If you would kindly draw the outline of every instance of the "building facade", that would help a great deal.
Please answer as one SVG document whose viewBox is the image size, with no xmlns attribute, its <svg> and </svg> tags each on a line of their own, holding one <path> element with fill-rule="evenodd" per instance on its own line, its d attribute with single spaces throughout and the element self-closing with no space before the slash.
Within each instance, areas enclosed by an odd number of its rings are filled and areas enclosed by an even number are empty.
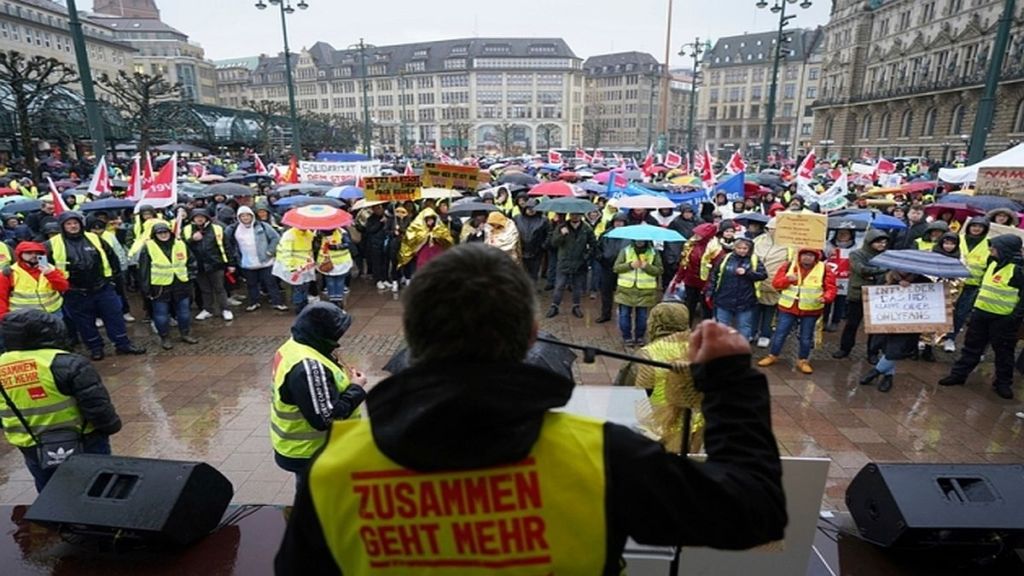
<svg viewBox="0 0 1024 576">
<path fill-rule="evenodd" d="M 93 12 L 129 18 L 156 19 L 160 19 L 160 12 L 156 5 L 155 0 L 94 0 L 93 5 Z"/>
<path fill-rule="evenodd" d="M 497 151 L 506 154 L 580 145 L 583 135 L 584 80 L 580 60 L 561 39 L 493 38 L 473 38 L 365 48 L 367 102 L 377 144 L 393 150 L 440 148 L 455 152 Z M 326 43 L 320 42 L 291 56 L 298 109 L 306 111 L 334 114 L 363 121 L 363 59 L 358 48 L 338 50 Z M 251 74 L 250 98 L 287 103 L 284 56 L 262 57 Z"/>
<path fill-rule="evenodd" d="M 625 52 L 594 56 L 588 59 L 582 64 L 586 80 L 586 92 L 583 128 L 583 145 L 588 148 L 601 148 L 618 151 L 640 153 L 645 152 L 650 146 L 659 144 L 657 125 L 661 110 L 662 81 L 665 73 L 664 68 L 651 54 L 637 52 Z M 686 70 L 672 70 L 670 79 L 669 110 L 667 144 L 669 148 L 682 149 L 685 145 L 690 102 L 691 77 Z"/>
<path fill-rule="evenodd" d="M 702 80 L 697 114 L 704 141 L 710 151 L 725 159 L 739 148 L 748 158 L 762 158 L 764 130 L 772 81 L 773 62 L 778 34 L 773 31 L 721 38 L 705 54 L 702 64 Z M 821 28 L 787 30 L 786 36 L 789 40 L 783 47 L 783 58 L 779 66 L 770 153 L 783 157 L 796 157 L 814 147 L 813 134 L 814 116 L 810 104 L 818 98 L 823 58 Z"/>
<path fill-rule="evenodd" d="M 814 105 L 816 139 L 834 141 L 841 156 L 927 157 L 944 162 L 966 154 L 1003 4 L 996 0 L 918 0 L 870 1 L 836 0 L 825 33 L 826 57 L 820 98 Z M 1018 3 L 996 98 L 996 111 L 983 155 L 989 156 L 1024 140 L 1024 7 Z"/>
<path fill-rule="evenodd" d="M 251 92 L 251 76 L 259 63 L 259 57 L 250 57 L 227 60 L 215 61 L 217 80 L 218 106 L 239 109 L 244 107 L 246 102 L 253 99 Z"/>
</svg>

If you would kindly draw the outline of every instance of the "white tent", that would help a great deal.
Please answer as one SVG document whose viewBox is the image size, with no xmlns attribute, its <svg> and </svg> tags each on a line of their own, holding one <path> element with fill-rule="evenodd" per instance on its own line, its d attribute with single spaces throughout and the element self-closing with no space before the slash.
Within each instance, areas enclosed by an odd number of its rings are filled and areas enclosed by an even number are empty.
<svg viewBox="0 0 1024 576">
<path fill-rule="evenodd" d="M 989 167 L 1001 167 L 1024 168 L 1024 143 L 985 159 L 976 164 L 960 168 L 943 168 L 939 170 L 939 181 L 957 184 L 963 184 L 975 182 L 980 168 Z"/>
</svg>

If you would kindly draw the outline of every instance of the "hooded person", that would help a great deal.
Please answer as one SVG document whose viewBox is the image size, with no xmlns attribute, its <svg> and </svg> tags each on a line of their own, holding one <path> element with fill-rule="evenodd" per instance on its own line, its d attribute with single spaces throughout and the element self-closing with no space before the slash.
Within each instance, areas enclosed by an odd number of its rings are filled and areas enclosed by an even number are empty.
<svg viewBox="0 0 1024 576">
<path fill-rule="evenodd" d="M 825 249 L 826 262 L 832 269 L 836 276 L 837 284 L 837 295 L 835 301 L 827 307 L 825 315 L 825 325 L 824 330 L 828 332 L 837 332 L 840 324 L 845 317 L 847 298 L 849 287 L 849 255 L 855 247 L 855 232 L 851 229 L 841 228 L 834 231 L 832 238 L 827 243 Z"/>
<path fill-rule="evenodd" d="M 696 318 L 707 318 L 710 314 L 703 302 L 702 294 L 707 284 L 707 276 L 702 275 L 702 265 L 708 245 L 715 236 L 718 229 L 716 225 L 709 223 L 703 223 L 694 228 L 693 233 L 683 246 L 679 268 L 669 288 L 670 292 L 676 293 L 681 286 L 685 291 L 683 298 L 689 311 L 691 322 Z"/>
<path fill-rule="evenodd" d="M 63 319 L 61 308 L 63 304 L 63 294 L 71 287 L 63 271 L 50 264 L 40 265 L 39 259 L 46 255 L 46 248 L 43 244 L 32 242 L 21 242 L 15 247 L 14 258 L 0 275 L 0 319 L 10 312 L 22 309 L 39 309 Z"/>
<path fill-rule="evenodd" d="M 72 429 L 82 435 L 81 452 L 89 454 L 111 454 L 109 436 L 121 431 L 122 423 L 98 372 L 85 357 L 65 351 L 68 344 L 65 324 L 54 315 L 38 309 L 19 309 L 6 314 L 1 328 L 6 351 L 0 356 L 0 372 L 11 374 L 16 368 L 20 386 L 5 387 L 5 395 L 0 395 L 0 425 L 8 442 L 20 450 L 38 491 L 43 489 L 57 467 L 44 467 L 40 461 L 36 440 L 13 413 L 7 398 L 17 407 L 32 430 L 51 429 Z"/>
<path fill-rule="evenodd" d="M 806 248 L 798 250 L 797 257 L 786 266 L 780 267 L 772 281 L 773 287 L 780 292 L 778 325 L 772 339 L 769 355 L 758 362 L 760 367 L 767 367 L 776 363 L 790 331 L 797 326 L 799 341 L 797 367 L 804 375 L 814 373 L 808 359 L 814 346 L 816 322 L 821 318 L 826 304 L 834 300 L 836 293 L 835 277 L 831 270 L 824 262 L 821 251 Z"/>
<path fill-rule="evenodd" d="M 265 200 L 259 200 L 254 205 L 252 209 L 257 220 L 268 224 L 277 230 L 279 230 L 280 226 L 269 203 Z"/>
<path fill-rule="evenodd" d="M 997 208 L 986 213 L 985 218 L 989 223 L 1016 228 L 1019 227 L 1020 219 L 1016 212 L 1007 208 Z"/>
<path fill-rule="evenodd" d="M 700 223 L 696 218 L 696 213 L 694 208 L 691 204 L 681 205 L 679 217 L 675 221 L 681 234 L 686 238 L 689 238 L 692 234 L 695 227 Z"/>
<path fill-rule="evenodd" d="M 988 238 L 990 226 L 989 220 L 984 217 L 974 217 L 968 220 L 962 231 L 959 241 L 959 245 L 961 257 L 971 275 L 964 280 L 961 292 L 955 303 L 953 332 L 947 336 L 943 344 L 944 351 L 951 353 L 956 352 L 955 340 L 965 325 L 973 307 L 989 262 L 990 248 L 990 242 Z"/>
<path fill-rule="evenodd" d="M 922 237 L 918 238 L 915 242 L 915 248 L 924 251 L 931 251 L 935 244 L 943 234 L 951 231 L 949 224 L 942 220 L 936 220 L 928 224 Z"/>
<path fill-rule="evenodd" d="M 716 321 L 736 328 L 749 341 L 753 340 L 755 316 L 757 311 L 759 286 L 768 276 L 763 264 L 753 252 L 754 242 L 745 238 L 739 238 L 735 242 L 733 251 L 720 259 L 713 267 L 708 285 L 708 292 L 713 302 Z"/>
<path fill-rule="evenodd" d="M 203 308 L 194 319 L 201 321 L 220 315 L 226 321 L 234 320 L 233 314 L 229 308 L 230 304 L 224 281 L 226 273 L 233 274 L 236 268 L 230 248 L 230 239 L 226 234 L 222 224 L 211 221 L 210 214 L 206 209 L 193 209 L 190 214 L 192 222 L 183 228 L 182 237 L 186 242 L 190 252 L 195 261 L 197 270 L 195 280 L 200 292 Z"/>
<path fill-rule="evenodd" d="M 365 398 L 366 377 L 357 370 L 342 365 L 337 358 L 341 339 L 351 326 L 352 318 L 347 312 L 327 303 L 315 302 L 305 307 L 295 320 L 291 328 L 291 336 L 276 352 L 272 366 L 272 380 L 273 384 L 270 417 L 270 436 L 276 464 L 283 469 L 295 473 L 297 479 L 306 471 L 313 456 L 326 442 L 328 429 L 334 421 L 358 417 L 357 409 Z"/>
<path fill-rule="evenodd" d="M 839 347 L 831 356 L 836 359 L 847 358 L 854 347 L 857 335 L 864 316 L 864 308 L 862 298 L 862 287 L 884 284 L 886 270 L 869 264 L 872 259 L 886 250 L 889 245 L 890 238 L 885 231 L 871 228 L 866 232 L 861 247 L 849 253 L 849 275 L 845 324 L 840 339 Z M 868 335 L 868 344 L 867 357 L 870 363 L 875 364 L 882 341 L 873 335 Z"/>
<path fill-rule="evenodd" d="M 545 215 L 536 211 L 539 201 L 535 198 L 529 198 L 522 209 L 520 215 L 514 218 L 521 244 L 522 261 L 529 277 L 535 281 L 538 280 L 546 245 L 550 232 L 550 224 Z"/>
<path fill-rule="evenodd" d="M 84 219 L 80 213 L 68 211 L 61 214 L 59 219 L 60 233 L 46 241 L 49 261 L 56 267 L 67 274 L 70 287 L 64 297 L 64 310 L 71 318 L 77 332 L 90 351 L 93 361 L 104 359 L 104 343 L 97 329 L 97 319 L 101 319 L 108 335 L 119 354 L 145 354 L 145 348 L 135 346 L 128 337 L 121 301 L 114 287 L 113 278 L 120 265 L 115 252 L 101 237 L 84 230 Z"/>
<path fill-rule="evenodd" d="M 189 344 L 195 344 L 199 341 L 190 334 L 191 320 L 191 280 L 196 274 L 195 259 L 184 241 L 175 237 L 167 223 L 159 222 L 152 227 L 150 237 L 139 256 L 139 284 L 141 294 L 152 302 L 153 321 L 162 349 L 169 350 L 173 348 L 169 335 L 171 315 L 176 319 L 181 340 Z"/>
<path fill-rule="evenodd" d="M 253 210 L 246 206 L 241 206 L 237 213 L 238 221 L 225 229 L 225 236 L 230 240 L 229 245 L 233 253 L 231 259 L 238 263 L 248 291 L 248 306 L 244 309 L 249 313 L 261 307 L 260 299 L 262 290 L 268 294 L 271 304 L 277 311 L 287 311 L 280 289 L 272 274 L 272 270 L 280 235 L 271 223 L 257 219 Z"/>
<path fill-rule="evenodd" d="M 987 346 L 991 346 L 994 353 L 995 373 L 992 385 L 995 391 L 1003 399 L 1013 399 L 1013 354 L 1019 329 L 1024 318 L 1024 258 L 1022 254 L 1022 239 L 1014 235 L 1004 235 L 990 239 L 990 258 L 969 319 L 960 356 L 951 368 L 949 375 L 939 381 L 940 386 L 963 385 L 977 366 Z"/>
<path fill-rule="evenodd" d="M 430 208 L 424 208 L 416 216 L 406 230 L 401 242 L 398 258 L 398 267 L 406 267 L 410 262 L 414 264 L 413 271 L 418 267 L 422 266 L 455 244 L 448 226 L 440 225 L 436 212 Z M 411 277 L 411 273 L 407 275 Z"/>
<path fill-rule="evenodd" d="M 504 213 L 499 211 L 489 213 L 487 219 L 488 234 L 487 235 L 486 243 L 501 250 L 516 262 L 520 262 L 520 251 L 519 234 L 517 229 L 512 220 L 506 217 Z"/>
</svg>

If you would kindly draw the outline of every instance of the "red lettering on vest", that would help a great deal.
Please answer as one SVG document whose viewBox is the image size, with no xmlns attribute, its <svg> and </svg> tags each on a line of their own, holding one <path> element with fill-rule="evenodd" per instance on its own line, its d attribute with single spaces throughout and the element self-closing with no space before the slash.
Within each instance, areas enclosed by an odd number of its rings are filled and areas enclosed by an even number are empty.
<svg viewBox="0 0 1024 576">
<path fill-rule="evenodd" d="M 24 361 L 14 362 L 0 366 L 0 384 L 6 390 L 38 383 L 39 381 L 38 368 L 35 360 L 22 360 Z"/>
</svg>

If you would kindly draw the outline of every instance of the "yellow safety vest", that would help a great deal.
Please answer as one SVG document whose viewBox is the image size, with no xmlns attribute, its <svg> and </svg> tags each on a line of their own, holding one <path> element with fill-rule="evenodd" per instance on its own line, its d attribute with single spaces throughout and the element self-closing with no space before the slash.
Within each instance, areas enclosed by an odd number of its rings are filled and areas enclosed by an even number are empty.
<svg viewBox="0 0 1024 576">
<path fill-rule="evenodd" d="M 313 256 L 312 251 L 313 233 L 292 228 L 283 233 L 276 249 L 276 259 L 282 263 L 287 270 L 296 270 L 302 268 Z"/>
<path fill-rule="evenodd" d="M 62 235 L 59 234 L 48 240 L 53 258 L 55 267 L 66 273 L 67 271 L 67 256 L 65 243 Z M 103 246 L 104 242 L 99 236 L 91 232 L 83 232 L 84 236 L 89 243 L 95 248 L 98 253 L 102 263 L 102 270 L 104 278 L 110 278 L 112 275 L 112 269 Z"/>
<path fill-rule="evenodd" d="M 669 363 L 686 357 L 688 347 L 685 342 L 669 338 L 662 338 L 646 345 L 642 349 L 651 360 Z M 666 394 L 665 390 L 668 378 L 669 371 L 664 369 L 655 369 L 653 373 L 655 382 L 649 400 L 652 405 L 664 405 L 666 401 Z"/>
<path fill-rule="evenodd" d="M 152 227 L 159 222 L 167 223 L 163 219 L 158 216 L 141 222 L 136 222 L 134 226 L 135 237 L 133 241 L 132 245 L 128 251 L 128 256 L 131 258 L 135 257 L 142 249 L 147 241 L 151 238 L 151 233 Z"/>
<path fill-rule="evenodd" d="M 222 262 L 227 263 L 228 261 L 224 245 L 224 233 L 223 228 L 219 225 L 211 222 L 207 227 L 213 229 L 216 241 L 222 258 Z M 193 229 L 193 224 L 188 224 L 183 229 L 183 233 L 182 235 L 185 240 L 191 240 Z"/>
<path fill-rule="evenodd" d="M 618 274 L 617 279 L 617 285 L 621 288 L 637 288 L 643 290 L 657 290 L 658 286 L 658 277 L 647 273 L 642 269 L 632 269 L 627 272 Z M 625 246 L 625 258 L 626 262 L 632 262 L 639 259 L 634 247 L 632 244 Z M 645 265 L 650 263 L 655 259 L 655 254 L 653 248 L 649 248 L 639 257 Z"/>
<path fill-rule="evenodd" d="M 964 281 L 966 285 L 976 286 L 980 285 L 987 269 L 988 261 L 990 254 L 990 244 L 987 238 L 982 239 L 972 250 L 968 250 L 966 236 L 960 236 L 960 251 L 971 276 Z"/>
<path fill-rule="evenodd" d="M 9 246 L 5 242 L 0 242 L 0 268 L 10 266 L 13 259 L 13 256 Z"/>
<path fill-rule="evenodd" d="M 180 282 L 187 283 L 189 279 L 187 266 L 188 254 L 184 241 L 176 239 L 173 244 L 171 253 L 173 259 L 169 259 L 157 242 L 153 240 L 147 240 L 146 247 L 151 262 L 150 279 L 151 286 L 170 286 L 176 277 Z"/>
<path fill-rule="evenodd" d="M 345 370 L 334 361 L 325 357 L 313 348 L 290 339 L 277 350 L 272 367 L 273 391 L 270 419 L 270 436 L 274 450 L 283 456 L 291 458 L 310 458 L 326 442 L 327 432 L 315 429 L 306 420 L 297 406 L 283 402 L 279 392 L 284 383 L 287 375 L 294 366 L 307 360 L 317 361 L 330 371 L 339 392 L 343 392 L 349 385 L 349 379 Z M 357 410 L 352 417 L 357 417 Z"/>
<path fill-rule="evenodd" d="M 715 290 L 719 290 L 726 268 L 726 263 L 733 253 L 728 253 L 722 260 L 719 266 Z M 752 254 L 750 257 L 751 264 L 748 271 L 756 270 L 759 261 L 757 256 Z M 756 281 L 754 284 L 755 294 L 758 298 L 760 297 L 762 281 Z"/>
<path fill-rule="evenodd" d="M 53 288 L 47 278 L 40 272 L 38 280 L 20 266 L 16 265 L 10 268 L 11 272 L 12 287 L 9 299 L 9 307 L 11 311 L 22 309 L 39 309 L 49 313 L 55 312 L 62 307 L 62 295 Z"/>
<path fill-rule="evenodd" d="M 1010 281 L 1015 271 L 1013 262 L 996 271 L 996 262 L 992 262 L 988 266 L 983 278 L 975 303 L 975 308 L 997 315 L 1008 316 L 1014 312 L 1019 300 L 1019 292 L 1017 288 L 1010 286 Z"/>
<path fill-rule="evenodd" d="M 916 239 L 916 245 L 918 250 L 925 251 L 932 251 L 936 243 L 925 240 L 925 238 L 920 238 Z"/>
<path fill-rule="evenodd" d="M 797 302 L 800 311 L 815 311 L 824 309 L 824 304 L 818 300 L 824 295 L 824 283 L 825 265 L 821 262 L 817 262 L 812 270 L 805 276 L 799 279 L 798 283 L 792 284 L 780 293 L 779 308 L 790 308 Z M 791 261 L 787 274 L 800 276 L 801 268 L 797 263 Z"/>
<path fill-rule="evenodd" d="M 334 230 L 331 235 L 324 238 L 323 243 L 324 247 L 319 250 L 316 256 L 316 263 L 319 266 L 328 261 L 332 263 L 335 268 L 344 267 L 346 264 L 350 266 L 352 262 L 352 257 L 349 249 L 341 248 L 333 249 L 329 246 L 342 246 L 343 240 L 342 233 L 338 230 Z"/>
<path fill-rule="evenodd" d="M 55 356 L 65 351 L 51 349 L 42 349 L 27 351 L 9 351 L 0 355 L 0 384 L 27 422 L 33 434 L 38 435 L 51 430 L 73 428 L 84 434 L 92 431 L 92 426 L 85 423 L 74 398 L 64 395 L 58 390 L 50 367 Z M 9 406 L 4 398 L 0 395 L 0 424 L 8 441 L 15 446 L 28 449 L 36 444 Z"/>
<path fill-rule="evenodd" d="M 314 460 L 309 473 L 310 495 L 328 547 L 341 572 L 347 576 L 445 574 L 473 575 L 506 574 L 600 574 L 604 566 L 606 537 L 604 441 L 603 422 L 564 413 L 547 413 L 538 438 L 525 460 L 487 468 L 438 472 L 421 472 L 405 469 L 385 456 L 375 445 L 369 422 L 335 422 L 325 450 Z"/>
</svg>

